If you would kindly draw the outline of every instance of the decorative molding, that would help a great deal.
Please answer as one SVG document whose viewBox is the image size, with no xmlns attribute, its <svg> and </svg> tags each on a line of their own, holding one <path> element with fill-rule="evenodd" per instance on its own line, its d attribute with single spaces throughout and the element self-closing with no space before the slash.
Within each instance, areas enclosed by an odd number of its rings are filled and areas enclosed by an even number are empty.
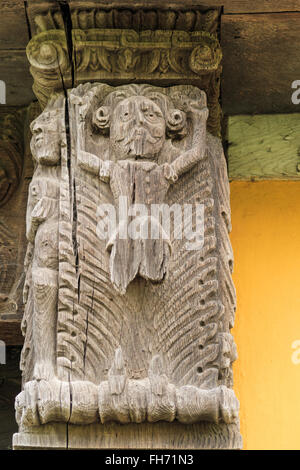
<svg viewBox="0 0 300 470">
<path fill-rule="evenodd" d="M 209 111 L 208 130 L 215 135 L 220 135 L 221 121 L 221 110 L 219 102 L 221 65 L 222 54 L 218 39 L 220 10 L 196 5 L 184 6 L 174 3 L 165 6 L 158 3 L 147 6 L 140 4 L 123 3 L 116 5 L 99 2 L 83 2 L 69 1 L 69 18 L 64 18 L 58 5 L 51 2 L 29 5 L 28 10 L 33 36 L 27 47 L 27 54 L 34 80 L 33 90 L 43 109 L 53 93 L 84 83 L 97 81 L 117 85 L 131 82 L 170 85 L 192 83 L 207 93 Z"/>
<path fill-rule="evenodd" d="M 218 21 L 221 12 L 221 8 L 198 6 L 196 1 L 191 5 L 183 5 L 178 3 L 170 2 L 165 6 L 160 1 L 145 6 L 145 2 L 127 2 L 107 3 L 99 1 L 77 2 L 72 0 L 68 2 L 70 10 L 71 21 L 74 29 L 80 29 L 85 31 L 89 29 L 133 29 L 136 31 L 153 30 L 205 31 L 216 35 L 218 27 Z M 31 29 L 34 35 L 50 30 L 57 29 L 64 30 L 64 24 L 61 11 L 56 3 L 43 1 L 38 4 L 29 4 L 28 9 L 29 17 L 31 21 Z"/>
<path fill-rule="evenodd" d="M 112 29 L 106 30 L 102 29 L 86 31 L 72 30 L 76 84 L 99 80 L 103 82 L 127 82 L 132 80 L 142 82 L 181 83 L 192 81 L 207 92 L 210 113 L 208 128 L 213 134 L 218 134 L 220 128 L 219 81 L 221 70 L 220 64 L 222 55 L 218 40 L 208 32 L 162 31 L 141 31 Z M 62 89 L 62 78 L 65 88 L 70 87 L 72 82 L 71 69 L 64 32 L 60 30 L 51 30 L 39 34 L 30 41 L 27 47 L 27 54 L 34 80 L 33 89 L 43 108 L 53 93 Z"/>
<path fill-rule="evenodd" d="M 105 71 L 111 74 L 120 73 L 124 79 L 123 73 L 135 73 L 142 77 L 160 72 L 167 78 L 177 78 L 181 79 L 190 78 L 190 74 L 203 75 L 215 72 L 219 67 L 222 56 L 218 40 L 209 33 L 200 31 L 189 33 L 184 31 L 162 30 L 137 32 L 133 30 L 122 30 L 114 29 L 85 31 L 72 29 L 74 51 L 76 55 L 76 67 L 77 73 L 93 72 L 104 73 L 103 78 L 107 78 Z M 37 35 L 30 41 L 27 47 L 27 56 L 31 65 L 38 70 L 48 72 L 59 69 L 63 73 L 67 72 L 70 66 L 64 32 L 51 30 Z"/>
</svg>

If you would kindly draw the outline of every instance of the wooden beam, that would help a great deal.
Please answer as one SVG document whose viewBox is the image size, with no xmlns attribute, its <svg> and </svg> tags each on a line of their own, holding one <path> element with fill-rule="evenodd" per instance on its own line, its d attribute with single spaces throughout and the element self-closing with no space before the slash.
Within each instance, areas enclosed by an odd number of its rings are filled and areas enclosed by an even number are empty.
<svg viewBox="0 0 300 470">
<path fill-rule="evenodd" d="M 0 50 L 0 79 L 6 83 L 6 104 L 12 106 L 20 106 L 29 105 L 32 101 L 36 99 L 32 90 L 33 79 L 29 71 L 29 66 L 25 50 Z"/>
<path fill-rule="evenodd" d="M 297 112 L 298 110 L 291 100 L 292 92 L 291 83 L 300 78 L 300 62 L 299 58 L 300 44 L 300 13 L 277 13 L 273 14 L 222 16 L 221 40 L 223 52 L 223 70 L 222 99 L 223 111 L 227 114 L 262 113 L 288 113 Z"/>
<path fill-rule="evenodd" d="M 7 346 L 15 346 L 22 345 L 24 340 L 21 331 L 20 323 L 22 323 L 18 320 L 0 320 L 0 340 L 4 341 Z"/>
<path fill-rule="evenodd" d="M 295 107 L 291 101 L 291 82 L 300 78 L 300 62 L 298 58 L 300 47 L 300 13 L 230 14 L 241 12 L 247 13 L 288 10 L 300 10 L 300 0 L 272 1 L 264 0 L 260 2 L 247 0 L 205 0 L 208 6 L 217 6 L 224 5 L 224 12 L 221 31 L 224 69 L 222 81 L 223 109 L 226 114 L 295 112 Z M 0 52 L 0 79 L 6 80 L 8 88 L 7 103 L 23 105 L 29 103 L 34 97 L 31 87 L 32 81 L 25 52 L 20 50 L 11 51 L 7 50 Z M 200 3 L 193 0 L 184 4 L 184 8 Z M 40 5 L 45 2 L 35 2 L 31 0 L 28 6 Z M 12 37 L 16 35 L 9 32 L 7 36 L 9 46 Z M 145 2 L 154 8 L 158 1 Z M 124 2 L 116 2 L 115 5 L 123 6 Z M 170 5 L 175 5 L 177 1 L 173 0 Z M 89 7 L 90 2 L 86 2 L 84 6 Z M 115 4 L 110 2 L 102 2 L 106 4 Z M 72 6 L 77 4 L 72 0 Z"/>
<path fill-rule="evenodd" d="M 26 17 L 25 6 L 23 0 L 1 0 L 1 7 L 0 38 L 0 80 L 4 81 L 6 85 L 6 103 L 9 105 L 15 105 L 20 106 L 29 104 L 34 98 L 32 90 L 32 79 L 29 70 L 25 49 L 29 40 L 29 32 Z"/>
<path fill-rule="evenodd" d="M 196 6 L 213 8 L 223 7 L 224 14 L 241 13 L 252 13 L 300 11 L 300 5 L 299 0 L 183 0 L 169 0 L 167 4 L 166 8 L 178 7 L 179 5 L 183 9 L 191 8 Z M 138 0 L 133 2 L 133 8 L 153 8 L 164 7 L 163 2 L 156 0 Z M 130 9 L 130 0 L 99 0 L 99 6 L 117 7 Z M 28 0 L 29 7 L 39 7 L 39 5 L 52 4 L 55 6 L 56 0 Z M 91 5 L 95 5 L 95 1 L 69 0 L 69 2 L 71 7 L 78 5 L 83 6 L 88 9 Z"/>
<path fill-rule="evenodd" d="M 300 11 L 300 4 L 299 0 L 232 0 L 203 0 L 203 4 L 209 6 L 223 6 L 223 10 L 224 14 L 239 13 L 253 13 L 276 12 L 285 12 Z"/>
<path fill-rule="evenodd" d="M 265 179 L 300 180 L 300 114 L 293 114 L 281 115 L 233 116 L 228 118 L 228 155 L 229 177 L 232 180 L 258 180 Z"/>
<path fill-rule="evenodd" d="M 28 26 L 26 20 L 25 9 L 23 0 L 1 0 L 1 11 L 0 34 L 0 49 L 12 49 L 25 48 L 29 40 Z"/>
</svg>

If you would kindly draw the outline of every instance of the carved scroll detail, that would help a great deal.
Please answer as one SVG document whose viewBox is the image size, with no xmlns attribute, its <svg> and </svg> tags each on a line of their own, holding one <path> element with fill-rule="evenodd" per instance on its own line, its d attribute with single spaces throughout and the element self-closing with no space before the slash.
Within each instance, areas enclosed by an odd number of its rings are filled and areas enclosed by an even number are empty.
<svg viewBox="0 0 300 470">
<path fill-rule="evenodd" d="M 77 61 L 78 72 L 101 71 L 105 79 L 105 72 L 115 73 L 122 72 L 148 74 L 154 73 L 157 69 L 164 74 L 168 72 L 179 75 L 179 78 L 184 78 L 188 69 L 198 75 L 210 73 L 218 69 L 221 58 L 221 52 L 217 39 L 208 33 L 198 31 L 190 33 L 183 31 L 145 31 L 139 33 L 133 30 L 121 30 L 115 29 L 83 31 L 74 29 L 72 32 Z M 31 65 L 36 69 L 42 71 L 56 71 L 59 67 L 63 73 L 69 68 L 66 43 L 64 33 L 60 31 L 51 30 L 40 34 L 34 37 L 27 46 L 27 54 Z"/>
</svg>

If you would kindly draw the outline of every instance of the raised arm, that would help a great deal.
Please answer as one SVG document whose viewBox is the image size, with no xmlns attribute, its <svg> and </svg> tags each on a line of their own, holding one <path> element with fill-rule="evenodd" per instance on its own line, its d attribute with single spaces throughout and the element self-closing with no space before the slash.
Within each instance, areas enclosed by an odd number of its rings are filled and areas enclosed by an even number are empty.
<svg viewBox="0 0 300 470">
<path fill-rule="evenodd" d="M 193 129 L 192 148 L 182 154 L 173 161 L 170 165 L 166 165 L 165 170 L 165 177 L 172 182 L 176 181 L 180 175 L 186 172 L 194 166 L 198 162 L 204 158 L 206 149 L 206 123 L 208 115 L 208 111 L 207 107 L 200 109 L 195 101 L 190 104 L 190 111 Z"/>
<path fill-rule="evenodd" d="M 95 155 L 85 151 L 81 150 L 78 154 L 78 163 L 81 168 L 86 171 L 93 174 L 98 176 L 101 180 L 105 182 L 109 182 L 112 163 L 112 161 L 108 160 L 102 160 Z"/>
</svg>

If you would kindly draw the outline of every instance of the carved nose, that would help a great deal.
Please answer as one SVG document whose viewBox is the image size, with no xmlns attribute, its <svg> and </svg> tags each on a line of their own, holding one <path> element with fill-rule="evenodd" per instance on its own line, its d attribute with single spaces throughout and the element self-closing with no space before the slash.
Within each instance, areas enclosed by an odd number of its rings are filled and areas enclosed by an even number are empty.
<svg viewBox="0 0 300 470">
<path fill-rule="evenodd" d="M 136 120 L 138 124 L 143 124 L 144 122 L 144 116 L 142 112 L 141 111 L 137 111 Z"/>
<path fill-rule="evenodd" d="M 32 130 L 33 134 L 38 134 L 42 132 L 43 130 L 41 126 L 39 125 L 35 126 L 34 126 Z"/>
</svg>

